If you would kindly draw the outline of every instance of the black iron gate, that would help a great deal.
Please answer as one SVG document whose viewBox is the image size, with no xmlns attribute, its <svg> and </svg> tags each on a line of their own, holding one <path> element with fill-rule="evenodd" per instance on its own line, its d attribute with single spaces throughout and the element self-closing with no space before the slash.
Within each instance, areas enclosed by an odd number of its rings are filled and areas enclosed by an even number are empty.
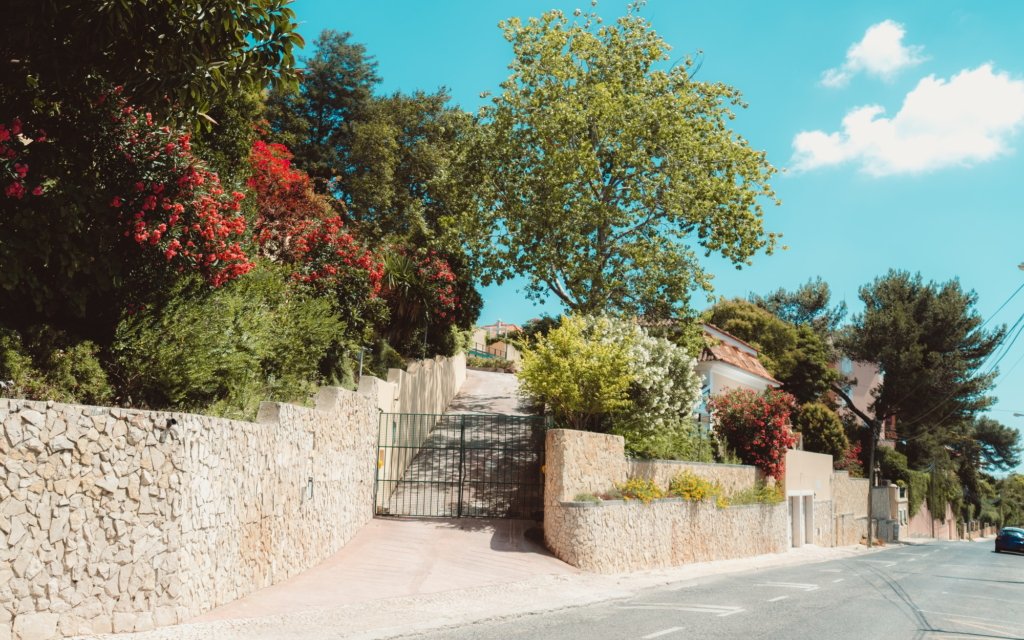
<svg viewBox="0 0 1024 640">
<path fill-rule="evenodd" d="M 488 414 L 443 415 L 426 414 L 382 414 L 380 423 L 375 501 L 376 513 L 382 515 L 437 517 L 486 517 L 540 519 L 543 507 L 542 465 L 546 421 L 544 417 Z"/>
</svg>

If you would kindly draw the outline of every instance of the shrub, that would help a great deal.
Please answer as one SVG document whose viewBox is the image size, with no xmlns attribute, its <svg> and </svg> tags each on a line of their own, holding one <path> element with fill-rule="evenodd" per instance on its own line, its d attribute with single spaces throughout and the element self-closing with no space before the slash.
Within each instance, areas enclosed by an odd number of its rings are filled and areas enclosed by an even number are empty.
<svg viewBox="0 0 1024 640">
<path fill-rule="evenodd" d="M 728 499 L 730 505 L 765 504 L 777 504 L 782 502 L 785 498 L 781 484 L 769 485 L 763 482 L 758 482 L 755 486 L 742 490 L 730 495 Z"/>
<path fill-rule="evenodd" d="M 784 475 L 786 450 L 795 445 L 795 439 L 789 427 L 789 417 L 796 403 L 792 395 L 776 389 L 768 389 L 761 393 L 746 389 L 733 389 L 710 399 L 708 405 L 714 417 L 716 428 L 730 446 L 745 463 L 757 466 L 768 476 L 780 481 Z"/>
<path fill-rule="evenodd" d="M 524 351 L 522 366 L 518 374 L 522 392 L 537 402 L 546 405 L 553 413 L 556 421 L 574 429 L 593 431 L 606 431 L 610 426 L 606 417 L 630 407 L 629 390 L 632 379 L 630 371 L 630 344 L 624 340 L 602 339 L 612 333 L 615 321 L 605 317 L 593 318 L 570 316 L 565 318 L 560 326 L 539 338 L 536 346 Z"/>
<path fill-rule="evenodd" d="M 597 503 L 601 502 L 601 498 L 593 493 L 580 493 L 575 496 L 574 499 L 575 502 L 580 502 Z"/>
<path fill-rule="evenodd" d="M 492 370 L 499 370 L 503 371 L 513 367 L 511 361 L 500 358 L 487 358 L 476 356 L 467 356 L 467 366 L 476 368 Z"/>
<path fill-rule="evenodd" d="M 17 332 L 0 328 L 0 395 L 37 400 L 49 400 L 99 405 L 107 403 L 112 396 L 112 390 L 99 359 L 99 347 L 90 341 L 73 342 L 65 333 L 44 327 L 27 332 L 25 340 Z"/>
<path fill-rule="evenodd" d="M 623 435 L 629 454 L 644 458 L 708 459 L 711 452 L 688 417 L 699 399 L 700 381 L 695 372 L 695 360 L 681 348 L 664 339 L 652 337 L 632 321 L 606 317 L 568 316 L 556 327 L 538 336 L 524 348 L 520 379 L 523 392 L 537 402 L 551 408 L 556 420 L 572 428 Z"/>
<path fill-rule="evenodd" d="M 819 403 L 805 403 L 794 415 L 794 428 L 803 435 L 804 450 L 831 455 L 834 465 L 842 464 L 850 445 L 841 420 L 836 413 L 823 404 Z"/>
<path fill-rule="evenodd" d="M 647 504 L 653 500 L 665 497 L 665 493 L 663 489 L 657 485 L 654 481 L 642 478 L 632 477 L 622 484 L 616 485 L 616 489 L 621 493 L 622 500 L 631 500 L 635 499 Z"/>
<path fill-rule="evenodd" d="M 321 380 L 320 366 L 329 349 L 345 331 L 331 299 L 312 297 L 290 284 L 281 268 L 262 263 L 262 267 L 245 278 L 213 291 L 185 284 L 176 288 L 169 302 L 159 308 L 147 308 L 126 317 L 118 327 L 112 350 L 125 401 L 132 406 L 205 412 L 233 417 L 253 417 L 261 400 L 301 401 L 307 399 Z"/>
<path fill-rule="evenodd" d="M 718 483 L 712 482 L 700 476 L 689 471 L 683 471 L 672 478 L 669 486 L 668 495 L 675 497 L 679 497 L 691 502 L 698 502 L 719 497 L 723 492 L 722 488 Z"/>
</svg>

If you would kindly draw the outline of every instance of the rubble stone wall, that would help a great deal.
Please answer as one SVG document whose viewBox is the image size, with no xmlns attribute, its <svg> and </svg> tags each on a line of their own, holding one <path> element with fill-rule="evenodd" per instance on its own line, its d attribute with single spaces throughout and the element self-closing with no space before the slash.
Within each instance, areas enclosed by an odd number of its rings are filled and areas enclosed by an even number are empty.
<svg viewBox="0 0 1024 640">
<path fill-rule="evenodd" d="M 558 558 L 583 570 L 599 573 L 612 573 L 662 568 L 690 563 L 784 552 L 788 549 L 787 529 L 788 517 L 786 504 L 737 506 L 720 509 L 710 502 L 693 503 L 677 499 L 656 501 L 646 504 L 636 501 L 612 501 L 601 503 L 563 503 L 553 509 L 545 509 L 545 536 L 549 547 Z"/>
<path fill-rule="evenodd" d="M 686 467 L 707 478 L 739 482 L 736 477 L 745 478 L 751 487 L 757 477 L 752 468 L 743 469 L 732 465 L 681 465 L 659 461 L 636 466 L 625 458 L 622 437 L 578 431 L 556 429 L 548 431 L 546 443 L 544 532 L 547 545 L 558 558 L 584 570 L 605 573 L 650 569 L 703 561 L 784 552 L 788 546 L 788 512 L 786 504 L 737 506 L 720 509 L 710 502 L 692 503 L 677 499 L 661 500 L 646 504 L 634 501 L 575 502 L 581 494 L 601 494 L 633 473 L 646 471 L 664 487 L 669 477 Z"/>
<path fill-rule="evenodd" d="M 241 422 L 205 416 L 0 399 L 0 640 L 39 640 L 79 634 L 140 631 L 181 621 L 297 574 L 338 550 L 371 518 L 377 423 L 376 399 L 339 389 L 323 389 L 314 408 L 264 402 L 256 422 Z"/>
</svg>

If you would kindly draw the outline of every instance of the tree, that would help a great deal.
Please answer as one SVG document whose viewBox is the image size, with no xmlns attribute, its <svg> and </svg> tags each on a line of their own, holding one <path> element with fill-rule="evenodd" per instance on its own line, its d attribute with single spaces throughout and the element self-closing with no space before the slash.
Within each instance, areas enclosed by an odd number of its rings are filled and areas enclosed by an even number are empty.
<svg viewBox="0 0 1024 640">
<path fill-rule="evenodd" d="M 95 96 L 96 82 L 124 86 L 130 102 L 151 111 L 192 118 L 227 95 L 260 90 L 273 83 L 293 84 L 293 48 L 303 45 L 289 0 L 225 0 L 215 3 L 198 0 L 151 0 L 147 2 L 78 2 L 74 0 L 13 0 L 0 27 L 0 77 L 5 79 L 0 89 L 0 103 L 8 110 L 29 120 L 30 114 L 50 120 L 46 124 L 34 122 L 56 136 L 61 131 L 59 115 L 73 105 L 81 106 Z"/>
<path fill-rule="evenodd" d="M 794 428 L 803 435 L 804 448 L 809 451 L 832 455 L 834 464 L 844 462 L 846 454 L 850 447 L 842 422 L 835 412 L 825 405 L 820 403 L 805 403 L 795 413 Z"/>
<path fill-rule="evenodd" d="M 358 236 L 382 249 L 385 263 L 385 296 L 391 312 L 390 324 L 381 331 L 394 347 L 408 355 L 422 355 L 425 348 L 448 354 L 456 347 L 455 334 L 472 326 L 482 305 L 462 239 L 451 230 L 450 220 L 465 212 L 472 185 L 471 175 L 460 170 L 475 125 L 470 115 L 450 105 L 447 91 L 378 97 L 372 91 L 380 82 L 375 62 L 362 45 L 351 42 L 351 34 L 326 31 L 316 41 L 316 51 L 307 63 L 297 92 L 275 91 L 267 102 L 271 137 L 288 145 L 294 153 L 294 166 L 310 174 L 315 191 L 330 196 L 334 207 Z"/>
<path fill-rule="evenodd" d="M 995 369 L 983 366 L 1005 335 L 1005 328 L 984 329 L 982 317 L 975 311 L 976 294 L 963 291 L 956 279 L 944 283 L 924 282 L 919 274 L 893 270 L 860 289 L 860 297 L 865 306 L 864 312 L 856 315 L 840 343 L 841 348 L 853 359 L 878 364 L 885 377 L 870 407 L 871 416 L 855 411 L 878 435 L 882 423 L 895 416 L 898 420 L 899 447 L 907 455 L 911 468 L 927 467 L 936 452 L 952 441 L 955 426 L 970 420 L 994 401 L 987 393 L 995 380 Z M 843 389 L 836 388 L 837 393 L 854 410 Z"/>
<path fill-rule="evenodd" d="M 487 284 L 521 274 L 528 278 L 527 294 L 538 300 L 554 294 L 569 310 L 581 313 L 617 312 L 668 318 L 686 308 L 691 291 L 711 288 L 710 276 L 698 265 L 697 252 L 720 254 L 739 268 L 759 250 L 773 251 L 776 236 L 763 230 L 761 200 L 775 198 L 768 181 L 776 169 L 727 126 L 735 108 L 744 107 L 738 91 L 722 83 L 694 81 L 690 58 L 668 68 L 669 47 L 631 7 L 627 15 L 608 25 L 592 14 L 579 23 L 554 10 L 524 23 L 515 18 L 499 23 L 514 52 L 510 77 L 501 84 L 501 92 L 479 114 L 485 128 L 469 169 L 484 177 L 479 206 L 463 218 L 463 230 L 471 240 Z"/>
<path fill-rule="evenodd" d="M 777 317 L 793 325 L 811 327 L 820 336 L 825 338 L 835 333 L 846 314 L 847 310 L 845 302 L 841 302 L 834 307 L 829 307 L 831 295 L 829 285 L 818 277 L 798 287 L 795 291 L 789 292 L 782 288 L 763 296 L 753 294 L 749 296 L 749 301 L 768 311 Z"/>
<path fill-rule="evenodd" d="M 740 299 L 721 301 L 706 312 L 705 316 L 710 323 L 750 343 L 758 349 L 760 359 L 766 367 L 800 403 L 817 402 L 840 376 L 832 366 L 832 354 L 827 344 L 808 325 L 794 326 L 753 303 Z"/>
</svg>

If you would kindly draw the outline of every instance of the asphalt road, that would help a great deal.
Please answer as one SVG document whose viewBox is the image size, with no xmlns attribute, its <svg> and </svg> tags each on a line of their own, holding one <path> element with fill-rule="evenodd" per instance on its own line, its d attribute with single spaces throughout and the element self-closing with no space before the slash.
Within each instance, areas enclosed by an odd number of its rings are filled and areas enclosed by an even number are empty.
<svg viewBox="0 0 1024 640">
<path fill-rule="evenodd" d="M 898 547 L 850 559 L 707 578 L 649 590 L 633 598 L 554 612 L 489 622 L 415 636 L 422 639 L 636 640 L 719 639 L 854 639 L 858 640 L 1024 638 L 1024 555 L 993 553 L 993 543 L 954 542 Z"/>
</svg>

